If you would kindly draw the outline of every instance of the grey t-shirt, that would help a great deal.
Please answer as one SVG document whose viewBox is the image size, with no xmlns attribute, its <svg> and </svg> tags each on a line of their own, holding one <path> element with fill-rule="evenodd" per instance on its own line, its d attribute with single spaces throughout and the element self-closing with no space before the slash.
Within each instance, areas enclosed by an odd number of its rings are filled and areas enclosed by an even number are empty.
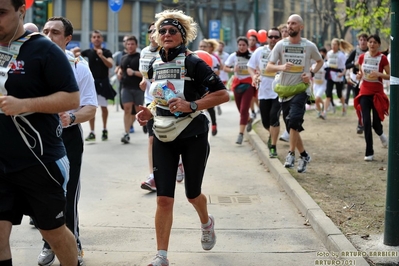
<svg viewBox="0 0 399 266">
<path fill-rule="evenodd" d="M 312 42 L 302 37 L 300 44 L 293 44 L 289 42 L 288 38 L 280 41 L 276 44 L 274 48 L 271 52 L 269 58 L 269 62 L 275 63 L 280 61 L 283 65 L 287 62 L 291 62 L 295 65 L 288 71 L 284 71 L 280 73 L 280 85 L 295 85 L 303 81 L 301 75 L 304 73 L 310 73 L 311 59 L 316 61 L 323 60 L 315 44 Z"/>
</svg>

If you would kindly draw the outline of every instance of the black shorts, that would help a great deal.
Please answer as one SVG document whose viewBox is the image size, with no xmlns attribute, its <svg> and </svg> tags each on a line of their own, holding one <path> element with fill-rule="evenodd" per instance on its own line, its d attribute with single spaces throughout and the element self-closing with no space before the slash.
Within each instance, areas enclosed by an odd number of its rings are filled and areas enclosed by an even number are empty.
<svg viewBox="0 0 399 266">
<path fill-rule="evenodd" d="M 39 229 L 48 230 L 55 229 L 65 224 L 65 205 L 66 207 L 65 189 L 69 175 L 69 162 L 66 156 L 55 162 L 46 163 L 45 166 L 39 165 L 33 166 L 17 172 L 6 174 L 0 171 L 0 220 L 4 220 L 9 221 L 15 225 L 21 224 L 23 214 L 31 216 Z"/>
<path fill-rule="evenodd" d="M 260 99 L 259 102 L 259 109 L 260 107 L 262 126 L 263 124 L 264 128 L 269 129 L 270 126 L 277 127 L 280 125 L 279 122 L 281 111 L 281 105 L 277 96 L 275 99 Z"/>
<path fill-rule="evenodd" d="M 283 113 L 284 121 L 286 121 L 287 127 L 287 129 L 288 133 L 291 128 L 299 132 L 303 131 L 304 129 L 302 125 L 304 121 L 304 115 L 306 111 L 306 104 L 309 97 L 306 92 L 304 92 L 294 96 L 293 98 L 288 101 L 282 102 L 281 105 Z"/>
<path fill-rule="evenodd" d="M 184 183 L 187 199 L 193 199 L 197 197 L 201 194 L 202 181 L 208 157 L 210 152 L 210 147 L 208 141 L 208 133 L 204 133 L 198 135 L 186 138 L 178 138 L 171 142 L 163 142 L 154 137 L 153 150 L 153 157 L 154 175 L 157 191 L 157 196 L 161 196 L 174 197 L 176 182 L 176 174 L 179 162 L 180 154 L 184 165 L 185 179 Z"/>
<path fill-rule="evenodd" d="M 154 136 L 153 128 L 154 120 L 152 119 L 150 119 L 147 123 L 146 125 L 148 133 L 148 135 L 149 137 Z M 147 108 L 150 104 L 146 104 Z"/>
</svg>

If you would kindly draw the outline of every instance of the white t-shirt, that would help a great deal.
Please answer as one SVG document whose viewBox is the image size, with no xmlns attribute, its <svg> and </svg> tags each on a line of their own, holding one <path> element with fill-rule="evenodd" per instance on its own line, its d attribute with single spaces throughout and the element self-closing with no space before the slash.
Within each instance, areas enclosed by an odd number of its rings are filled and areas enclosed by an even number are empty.
<svg viewBox="0 0 399 266">
<path fill-rule="evenodd" d="M 331 50 L 327 52 L 326 60 L 327 58 L 327 64 L 329 68 L 344 70 L 345 69 L 345 65 L 347 58 L 345 54 L 341 51 L 337 51 L 335 54 L 333 50 Z M 334 71 L 330 71 L 330 73 L 331 79 L 335 82 L 343 82 L 344 78 L 344 76 L 338 77 L 339 72 Z"/>
<path fill-rule="evenodd" d="M 143 48 L 141 52 L 140 53 L 140 64 L 139 69 L 145 78 L 147 77 L 147 73 L 149 64 L 153 57 L 155 57 L 158 53 L 158 48 L 156 51 L 152 52 L 150 50 L 150 46 L 146 46 L 148 47 Z M 151 83 L 147 78 L 146 81 L 146 89 L 144 93 L 144 100 L 145 104 L 150 104 L 153 100 L 153 96 L 149 93 L 150 85 L 151 87 Z"/>
<path fill-rule="evenodd" d="M 237 65 L 239 69 L 240 70 L 234 72 L 235 77 L 236 77 L 241 80 L 242 79 L 244 79 L 250 77 L 250 75 L 247 68 L 247 64 L 249 60 L 245 58 L 240 56 L 239 57 L 235 54 L 237 53 L 235 52 L 231 54 L 230 54 L 225 63 L 226 66 L 232 66 L 235 68 Z"/>
<path fill-rule="evenodd" d="M 273 91 L 272 84 L 276 73 L 270 73 L 265 71 L 268 60 L 269 55 L 271 51 L 268 45 L 266 45 L 257 48 L 252 55 L 247 64 L 247 66 L 260 71 L 261 77 L 260 86 L 258 90 L 258 99 L 274 99 L 279 96 Z"/>
<path fill-rule="evenodd" d="M 97 107 L 98 106 L 96 89 L 95 88 L 94 79 L 89 67 L 87 61 L 80 56 L 77 61 L 70 51 L 66 51 L 66 56 L 70 61 L 77 84 L 78 84 L 80 97 L 80 107 L 89 105 Z M 72 63 L 71 61 L 75 61 L 77 63 Z"/>
<path fill-rule="evenodd" d="M 229 55 L 228 53 L 223 51 L 221 55 L 217 53 L 215 53 L 219 58 L 223 65 L 224 65 Z M 227 82 L 229 78 L 229 77 L 228 73 L 222 70 L 220 70 L 220 72 L 219 76 L 222 82 Z"/>
</svg>

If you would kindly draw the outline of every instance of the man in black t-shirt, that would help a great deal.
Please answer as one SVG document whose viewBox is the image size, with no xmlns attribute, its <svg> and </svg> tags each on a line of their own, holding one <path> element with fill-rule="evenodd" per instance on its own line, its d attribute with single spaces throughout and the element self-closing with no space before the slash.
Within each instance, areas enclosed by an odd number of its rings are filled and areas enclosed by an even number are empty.
<svg viewBox="0 0 399 266">
<path fill-rule="evenodd" d="M 107 100 L 109 99 L 113 100 L 115 96 L 115 92 L 110 84 L 109 77 L 109 69 L 112 68 L 114 62 L 111 51 L 102 47 L 103 39 L 102 33 L 98 30 L 92 31 L 91 40 L 94 49 L 88 49 L 81 52 L 81 56 L 88 58 L 89 66 L 94 78 L 98 99 L 98 105 L 101 106 L 103 125 L 102 140 L 108 140 L 107 121 L 108 117 Z M 89 135 L 86 139 L 86 141 L 90 141 L 95 140 L 95 117 L 89 121 L 91 131 Z"/>
<path fill-rule="evenodd" d="M 125 131 L 120 141 L 126 144 L 130 142 L 129 132 L 130 128 L 133 123 L 135 119 L 135 113 L 139 111 L 138 106 L 143 105 L 144 101 L 144 91 L 140 89 L 139 85 L 142 79 L 142 75 L 139 69 L 140 53 L 136 52 L 137 46 L 137 40 L 135 36 L 129 36 L 125 44 L 127 54 L 122 57 L 120 67 L 118 71 L 118 78 L 120 78 L 122 87 L 121 91 L 121 95 L 122 103 L 124 111 L 124 125 Z"/>
<path fill-rule="evenodd" d="M 76 242 L 72 233 L 65 225 L 65 196 L 69 173 L 69 163 L 61 136 L 62 132 L 62 127 L 58 113 L 79 108 L 79 90 L 70 65 L 62 50 L 44 36 L 25 31 L 23 25 L 23 19 L 26 13 L 25 1 L 5 0 L 1 2 L 1 14 L 0 54 L 3 62 L 0 66 L 0 205 L 0 266 L 13 266 L 10 244 L 10 237 L 12 225 L 21 224 L 23 214 L 31 216 L 43 237 L 50 243 L 61 264 L 67 266 L 78 266 Z"/>
</svg>

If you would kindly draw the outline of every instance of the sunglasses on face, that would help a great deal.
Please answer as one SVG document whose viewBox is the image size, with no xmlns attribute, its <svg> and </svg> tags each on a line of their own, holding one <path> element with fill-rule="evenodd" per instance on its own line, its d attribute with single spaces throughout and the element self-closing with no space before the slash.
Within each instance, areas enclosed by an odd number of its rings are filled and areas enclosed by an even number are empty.
<svg viewBox="0 0 399 266">
<path fill-rule="evenodd" d="M 170 35 L 175 35 L 179 32 L 177 31 L 179 30 L 172 28 L 168 29 L 160 29 L 159 32 L 160 35 L 165 35 L 168 31 Z"/>
<path fill-rule="evenodd" d="M 148 30 L 148 33 L 154 33 L 155 32 L 154 28 L 153 30 Z"/>
<path fill-rule="evenodd" d="M 279 39 L 280 37 L 281 36 L 276 36 L 272 35 L 267 37 L 270 39 Z"/>
</svg>

